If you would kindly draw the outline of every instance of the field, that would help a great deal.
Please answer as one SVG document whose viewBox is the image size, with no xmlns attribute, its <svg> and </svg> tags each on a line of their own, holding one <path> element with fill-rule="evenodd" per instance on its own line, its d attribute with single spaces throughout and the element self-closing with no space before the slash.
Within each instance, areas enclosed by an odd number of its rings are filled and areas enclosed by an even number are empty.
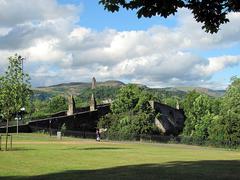
<svg viewBox="0 0 240 180">
<path fill-rule="evenodd" d="M 61 140 L 41 134 L 21 134 L 13 136 L 13 151 L 0 151 L 0 179 L 54 179 L 58 180 L 65 179 L 105 179 L 109 180 L 132 179 L 145 179 L 149 180 L 154 179 L 240 179 L 240 150 L 232 150 L 211 148 L 194 146 L 171 144 L 138 143 L 136 142 L 97 142 L 94 140 L 89 140 L 74 138 L 65 138 Z"/>
</svg>

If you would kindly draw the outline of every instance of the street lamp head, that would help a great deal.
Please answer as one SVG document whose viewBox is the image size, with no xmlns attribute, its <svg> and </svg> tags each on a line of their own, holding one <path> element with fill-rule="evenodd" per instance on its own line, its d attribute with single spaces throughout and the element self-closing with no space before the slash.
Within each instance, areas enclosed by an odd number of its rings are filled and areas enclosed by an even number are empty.
<svg viewBox="0 0 240 180">
<path fill-rule="evenodd" d="M 22 107 L 20 110 L 20 111 L 25 112 L 26 108 L 25 110 L 25 107 Z"/>
<path fill-rule="evenodd" d="M 25 58 L 21 56 L 18 56 L 19 61 L 20 60 L 24 60 Z"/>
</svg>

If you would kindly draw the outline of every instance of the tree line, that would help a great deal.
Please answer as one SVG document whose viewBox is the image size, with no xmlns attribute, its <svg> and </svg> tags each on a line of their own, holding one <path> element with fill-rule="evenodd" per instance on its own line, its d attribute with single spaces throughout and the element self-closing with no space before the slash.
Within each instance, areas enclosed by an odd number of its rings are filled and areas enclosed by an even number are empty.
<svg viewBox="0 0 240 180">
<path fill-rule="evenodd" d="M 205 94 L 194 91 L 189 92 L 185 97 L 181 99 L 176 97 L 168 98 L 172 100 L 169 105 L 174 106 L 178 100 L 180 105 L 180 106 L 184 111 L 186 117 L 183 132 L 180 134 L 182 143 L 189 143 L 202 145 L 203 144 L 209 144 L 219 146 L 223 146 L 234 147 L 240 145 L 240 78 L 233 77 L 229 86 L 224 96 L 222 97 L 212 97 Z M 158 114 L 152 110 L 149 104 L 149 100 L 159 100 L 159 98 L 145 89 L 134 85 L 128 85 L 122 88 L 121 88 L 111 107 L 112 112 L 101 119 L 98 124 L 99 128 L 104 128 L 108 129 L 108 136 L 114 139 L 130 139 L 134 137 L 137 137 L 143 134 L 154 135 L 161 133 L 154 124 L 154 119 Z"/>
</svg>

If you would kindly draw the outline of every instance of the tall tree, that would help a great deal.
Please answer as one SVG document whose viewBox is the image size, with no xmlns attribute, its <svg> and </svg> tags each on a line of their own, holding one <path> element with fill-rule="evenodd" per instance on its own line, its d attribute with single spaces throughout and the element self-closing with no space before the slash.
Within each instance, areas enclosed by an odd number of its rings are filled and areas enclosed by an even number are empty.
<svg viewBox="0 0 240 180">
<path fill-rule="evenodd" d="M 6 128 L 6 149 L 7 151 L 8 135 L 8 129 L 9 121 L 11 121 L 14 117 L 29 100 L 32 93 L 30 89 L 31 85 L 30 83 L 30 79 L 29 75 L 24 73 L 22 67 L 23 60 L 22 57 L 15 54 L 15 55 L 8 58 L 9 62 L 9 65 L 5 74 L 0 77 L 0 103 L 1 113 L 6 121 L 7 121 Z"/>
<path fill-rule="evenodd" d="M 189 92 L 185 98 L 183 103 L 184 111 L 186 117 L 184 130 L 183 133 L 188 136 L 192 135 L 195 127 L 195 121 L 196 119 L 194 109 L 192 108 L 195 101 L 201 94 L 195 91 L 190 91 L 192 92 Z"/>
<path fill-rule="evenodd" d="M 195 142 L 195 143 L 199 143 L 201 144 L 209 140 L 209 134 L 213 131 L 211 130 L 216 127 L 212 125 L 217 123 L 214 122 L 218 116 L 219 110 L 219 100 L 204 94 L 200 94 L 194 91 L 188 94 L 184 100 L 184 110 L 186 117 L 184 131 L 183 130 L 184 135 L 191 136 Z"/>
<path fill-rule="evenodd" d="M 112 137 L 120 139 L 131 139 L 136 137 L 142 134 L 152 133 L 154 130 L 154 119 L 156 114 L 154 113 L 149 104 L 149 102 L 152 98 L 151 94 L 150 94 L 141 88 L 136 85 L 131 84 L 121 88 L 111 106 L 112 113 L 101 119 L 98 126 L 102 128 L 108 128 L 108 132 Z"/>
<path fill-rule="evenodd" d="M 240 78 L 235 77 L 231 79 L 232 83 L 231 84 L 228 88 L 226 93 L 222 100 L 222 102 L 220 108 L 220 112 L 219 117 L 215 119 L 214 123 L 215 123 L 210 133 L 210 140 L 217 142 L 220 144 L 226 144 L 224 145 L 234 146 L 239 145 L 240 141 Z"/>
<path fill-rule="evenodd" d="M 99 3 L 103 5 L 106 10 L 113 12 L 119 11 L 120 7 L 124 8 L 128 10 L 137 10 L 137 14 L 138 18 L 144 17 L 161 16 L 166 18 L 170 15 L 175 15 L 179 8 L 186 8 L 190 10 L 193 14 L 197 22 L 203 23 L 202 28 L 207 32 L 214 33 L 218 32 L 220 25 L 229 22 L 229 20 L 226 15 L 231 12 L 240 12 L 240 0 L 99 0 Z"/>
<path fill-rule="evenodd" d="M 146 109 L 143 107 L 148 105 L 148 101 L 152 99 L 152 95 L 136 85 L 132 84 L 130 84 L 120 89 L 116 97 L 116 98 L 112 104 L 111 108 L 112 112 L 116 114 L 121 113 L 127 112 L 132 110 L 134 111 L 138 111 L 141 109 Z"/>
<path fill-rule="evenodd" d="M 59 96 L 55 96 L 51 98 L 48 102 L 47 106 L 49 114 L 50 113 L 54 113 L 66 110 L 67 109 L 67 105 L 68 105 L 65 97 L 58 95 Z"/>
</svg>

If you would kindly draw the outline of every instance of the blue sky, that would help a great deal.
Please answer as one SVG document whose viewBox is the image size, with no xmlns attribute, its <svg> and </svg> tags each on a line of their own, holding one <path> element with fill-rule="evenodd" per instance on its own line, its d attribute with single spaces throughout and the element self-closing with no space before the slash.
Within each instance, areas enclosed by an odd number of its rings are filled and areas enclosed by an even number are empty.
<svg viewBox="0 0 240 180">
<path fill-rule="evenodd" d="M 93 75 L 99 81 L 112 80 L 112 79 L 135 83 L 141 83 L 153 87 L 182 86 L 199 86 L 220 89 L 226 88 L 231 77 L 235 75 L 240 76 L 240 35 L 240 27 L 239 23 L 240 13 L 233 13 L 229 14 L 230 23 L 223 25 L 218 34 L 211 35 L 204 32 L 201 28 L 201 24 L 196 23 L 190 12 L 182 8 L 177 14 L 166 19 L 159 17 L 137 19 L 135 11 L 121 10 L 117 13 L 111 13 L 104 10 L 102 6 L 98 4 L 98 0 L 44 0 L 40 1 L 30 0 L 0 0 L 0 73 L 3 73 L 7 66 L 7 57 L 17 53 L 26 56 L 25 69 L 31 76 L 33 86 L 42 86 L 75 81 L 90 81 Z"/>
<path fill-rule="evenodd" d="M 165 25 L 169 27 L 175 26 L 176 22 L 174 20 L 173 16 L 172 16 L 168 19 L 156 17 L 150 18 L 143 18 L 139 19 L 136 15 L 136 11 L 128 11 L 124 9 L 119 9 L 121 10 L 117 13 L 112 13 L 105 10 L 104 9 L 102 5 L 99 5 L 98 0 L 59 0 L 60 3 L 65 4 L 73 3 L 81 6 L 81 12 L 79 13 L 80 17 L 80 20 L 79 25 L 87 27 L 92 28 L 99 31 L 103 30 L 107 28 L 113 28 L 120 31 L 133 30 L 145 30 L 152 26 L 156 24 L 160 24 Z"/>
</svg>

